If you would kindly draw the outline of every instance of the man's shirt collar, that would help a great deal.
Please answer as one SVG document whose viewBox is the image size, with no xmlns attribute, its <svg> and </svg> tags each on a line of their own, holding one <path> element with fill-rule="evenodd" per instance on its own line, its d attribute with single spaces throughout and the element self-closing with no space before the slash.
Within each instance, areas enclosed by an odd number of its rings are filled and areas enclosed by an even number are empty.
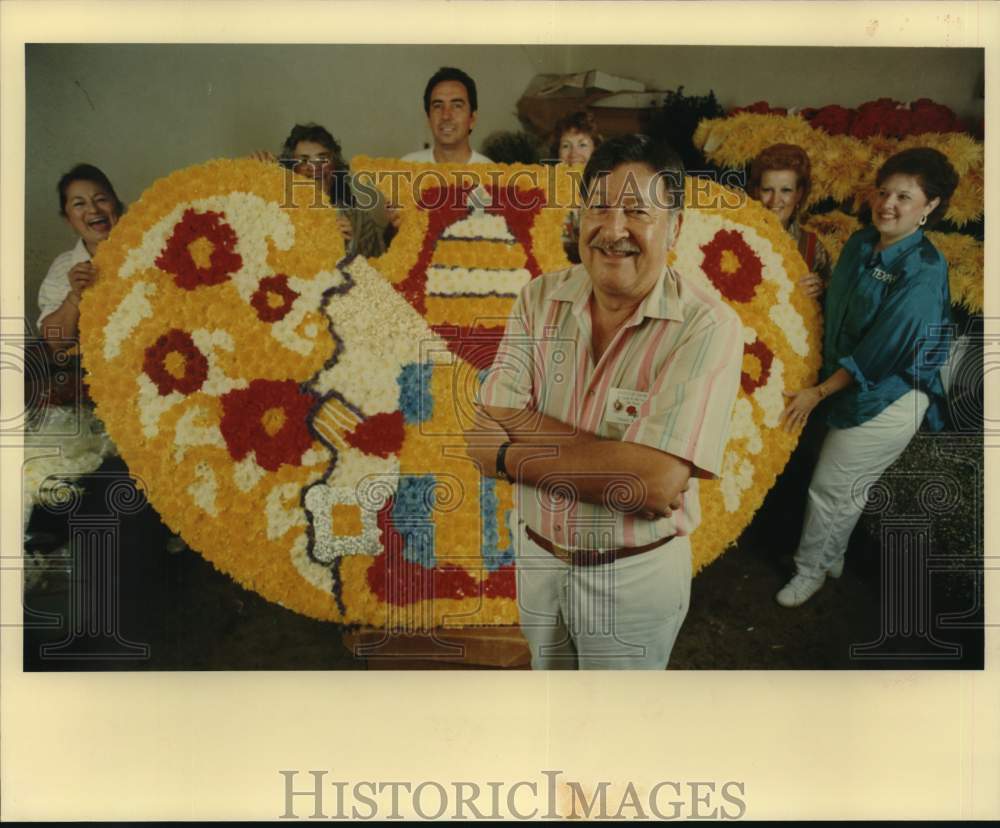
<svg viewBox="0 0 1000 828">
<path fill-rule="evenodd" d="M 677 275 L 671 268 L 665 266 L 657 282 L 640 304 L 633 318 L 637 321 L 645 317 L 678 321 L 684 321 L 680 306 Z M 571 268 L 566 279 L 550 296 L 550 301 L 559 301 L 571 303 L 573 314 L 578 315 L 585 311 L 593 291 L 591 279 L 584 265 L 578 264 Z"/>
</svg>

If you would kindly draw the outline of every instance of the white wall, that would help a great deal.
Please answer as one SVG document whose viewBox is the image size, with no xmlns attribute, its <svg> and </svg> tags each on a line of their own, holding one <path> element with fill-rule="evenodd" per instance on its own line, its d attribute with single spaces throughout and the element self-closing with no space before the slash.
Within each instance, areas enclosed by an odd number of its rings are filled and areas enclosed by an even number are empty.
<svg viewBox="0 0 1000 828">
<path fill-rule="evenodd" d="M 29 320 L 34 318 L 38 285 L 52 259 L 76 241 L 59 216 L 55 185 L 60 175 L 81 160 L 105 169 L 125 203 L 134 201 L 151 182 L 171 171 L 212 158 L 239 156 L 261 147 L 276 151 L 293 123 L 312 120 L 327 126 L 342 143 L 345 154 L 396 156 L 422 146 L 429 138 L 421 101 L 425 80 L 441 65 L 457 65 L 476 78 L 481 106 L 473 145 L 496 129 L 517 129 L 516 102 L 535 73 L 600 69 L 644 80 L 651 88 L 672 89 L 684 84 L 686 94 L 705 94 L 712 88 L 726 108 L 764 98 L 776 105 L 852 105 L 884 95 L 907 101 L 926 96 L 952 107 L 961 115 L 981 116 L 983 106 L 973 93 L 983 66 L 981 50 L 749 48 L 731 47 L 459 46 L 28 45 L 27 52 L 25 295 Z"/>
</svg>

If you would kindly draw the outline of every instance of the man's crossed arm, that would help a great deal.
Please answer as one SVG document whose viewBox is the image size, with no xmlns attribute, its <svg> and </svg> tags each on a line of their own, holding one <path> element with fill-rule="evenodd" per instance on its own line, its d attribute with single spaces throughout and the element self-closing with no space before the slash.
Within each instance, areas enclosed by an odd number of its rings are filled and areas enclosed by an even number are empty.
<svg viewBox="0 0 1000 828">
<path fill-rule="evenodd" d="M 497 452 L 504 442 L 511 442 L 504 461 L 507 471 L 516 481 L 543 488 L 572 486 L 581 501 L 606 505 L 622 512 L 635 512 L 648 519 L 668 516 L 681 505 L 681 495 L 687 489 L 692 467 L 688 461 L 645 445 L 601 438 L 535 411 L 480 405 L 477 409 L 475 423 L 465 432 L 469 455 L 479 466 L 482 474 L 495 477 Z M 609 503 L 609 492 L 614 492 L 613 503 Z"/>
</svg>

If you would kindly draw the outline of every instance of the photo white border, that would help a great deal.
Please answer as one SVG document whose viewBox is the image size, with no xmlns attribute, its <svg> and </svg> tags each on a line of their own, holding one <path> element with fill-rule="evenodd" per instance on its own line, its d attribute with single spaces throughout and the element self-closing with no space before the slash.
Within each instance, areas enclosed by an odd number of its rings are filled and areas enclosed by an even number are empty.
<svg viewBox="0 0 1000 828">
<path fill-rule="evenodd" d="M 265 672 L 22 674 L 19 578 L 11 559 L 20 550 L 19 453 L 2 448 L 0 637 L 0 819 L 277 819 L 284 807 L 281 769 L 328 770 L 330 780 L 473 781 L 539 779 L 541 770 L 558 769 L 581 783 L 607 779 L 647 790 L 658 781 L 743 781 L 748 818 L 999 818 L 1000 810 L 1000 692 L 997 631 L 987 627 L 986 672 L 688 672 L 605 674 L 462 672 L 395 673 Z M 337 42 L 593 43 L 642 43 L 986 47 L 986 95 L 997 96 L 1000 7 L 991 3 L 804 3 L 514 2 L 381 2 L 59 2 L 0 2 L 0 208 L 0 271 L 5 335 L 23 307 L 24 44 L 31 42 L 178 42 L 301 43 L 304 33 L 330 32 Z M 996 117 L 987 126 L 987 215 L 998 213 Z M 3 378 L 2 417 L 20 409 L 20 386 Z M 988 331 L 997 332 L 998 292 L 993 284 L 987 290 Z M 997 274 L 997 232 L 987 236 L 986 273 Z M 987 493 L 996 492 L 996 447 L 987 452 Z M 996 574 L 988 578 L 988 622 L 997 620 Z M 997 420 L 997 379 L 987 390 L 987 423 Z M 995 520 L 986 512 L 987 549 L 996 552 Z M 369 21 L 377 7 L 378 35 Z"/>
</svg>

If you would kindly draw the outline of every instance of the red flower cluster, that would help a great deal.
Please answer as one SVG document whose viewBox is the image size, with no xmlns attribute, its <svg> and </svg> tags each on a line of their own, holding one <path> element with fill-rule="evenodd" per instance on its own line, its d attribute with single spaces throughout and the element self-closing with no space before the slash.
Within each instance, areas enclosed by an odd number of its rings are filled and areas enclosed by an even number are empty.
<svg viewBox="0 0 1000 828">
<path fill-rule="evenodd" d="M 787 115 L 787 109 L 783 108 L 772 108 L 766 101 L 760 100 L 748 106 L 735 108 L 728 114 L 733 115 L 745 112 L 756 114 L 764 114 Z"/>
<path fill-rule="evenodd" d="M 758 339 L 751 344 L 744 346 L 744 362 L 748 355 L 756 359 L 759 364 L 759 374 L 755 377 L 750 375 L 745 370 L 741 372 L 741 385 L 746 395 L 751 395 L 754 391 L 767 383 L 773 361 L 774 354 L 762 340 Z"/>
<path fill-rule="evenodd" d="M 850 109 L 834 104 L 817 109 L 809 108 L 801 110 L 799 114 L 808 121 L 810 126 L 833 135 L 850 135 L 856 138 L 869 138 L 874 135 L 885 135 L 891 138 L 902 138 L 908 135 L 922 135 L 926 132 L 968 132 L 967 128 L 948 107 L 936 103 L 928 98 L 921 98 L 908 105 L 889 98 L 880 98 L 863 104 L 856 109 Z M 766 101 L 758 101 L 748 106 L 740 106 L 728 113 L 752 112 L 761 115 L 785 115 L 789 112 L 783 107 L 773 107 Z"/>
<path fill-rule="evenodd" d="M 737 231 L 721 230 L 716 233 L 711 242 L 700 247 L 703 253 L 702 269 L 724 297 L 733 301 L 748 302 L 752 300 L 757 287 L 762 281 L 762 262 Z"/>
<path fill-rule="evenodd" d="M 862 104 L 854 110 L 837 105 L 801 109 L 800 114 L 814 128 L 821 129 L 831 135 L 849 135 L 860 138 L 882 135 L 898 138 L 925 133 L 944 133 L 969 131 L 967 127 L 951 109 L 924 97 L 907 105 L 889 98 L 882 98 Z M 786 115 L 787 109 L 771 107 L 766 101 L 759 101 L 749 106 L 732 109 L 730 115 L 746 112 L 761 114 Z"/>
<path fill-rule="evenodd" d="M 258 288 L 251 298 L 251 304 L 257 312 L 258 318 L 266 322 L 275 322 L 281 320 L 291 309 L 293 302 L 300 295 L 288 286 L 288 278 L 284 273 L 260 279 Z"/>
<path fill-rule="evenodd" d="M 278 381 L 274 380 L 253 379 L 247 388 L 230 391 L 221 398 L 223 410 L 220 428 L 231 456 L 238 462 L 254 450 L 258 465 L 269 471 L 276 471 L 282 464 L 297 465 L 314 440 L 307 427 L 308 418 L 317 399 L 304 390 L 293 380 Z"/>
<path fill-rule="evenodd" d="M 347 443 L 365 453 L 385 458 L 400 451 L 405 437 L 404 416 L 401 410 L 389 413 L 378 413 L 364 420 L 351 432 L 344 437 Z"/>
<path fill-rule="evenodd" d="M 175 282 L 179 287 L 189 290 L 222 283 L 242 267 L 242 259 L 234 250 L 237 238 L 233 228 L 223 221 L 224 214 L 211 211 L 199 213 L 189 207 L 184 213 L 163 250 L 155 261 L 157 267 L 174 275 Z"/>
<path fill-rule="evenodd" d="M 144 371 L 155 384 L 161 396 L 165 396 L 174 391 L 189 394 L 199 390 L 207 377 L 208 365 L 206 357 L 195 345 L 189 333 L 178 329 L 172 329 L 146 350 L 143 367 Z"/>
</svg>

